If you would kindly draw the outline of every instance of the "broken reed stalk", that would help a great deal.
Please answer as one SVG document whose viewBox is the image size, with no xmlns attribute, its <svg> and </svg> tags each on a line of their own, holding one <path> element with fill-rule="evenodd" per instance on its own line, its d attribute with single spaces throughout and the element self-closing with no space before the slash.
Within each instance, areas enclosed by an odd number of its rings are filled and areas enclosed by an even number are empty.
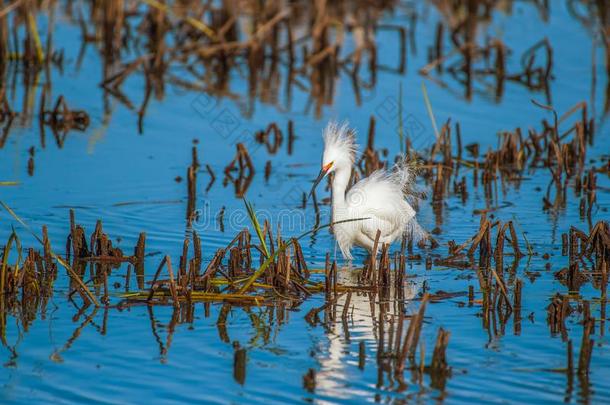
<svg viewBox="0 0 610 405">
<path fill-rule="evenodd" d="M 237 382 L 241 385 L 245 384 L 246 375 L 247 353 L 245 348 L 240 348 L 239 343 L 235 344 L 234 360 L 233 367 L 233 376 L 236 382 Z"/>
<path fill-rule="evenodd" d="M 449 342 L 450 332 L 443 329 L 444 328 L 439 328 L 439 329 L 433 353 L 431 367 L 431 373 L 443 373 L 448 367 L 446 356 L 446 349 Z"/>
<path fill-rule="evenodd" d="M 406 358 L 414 359 L 415 354 L 421 331 L 426 305 L 429 298 L 429 294 L 425 293 L 421 300 L 419 310 L 417 314 L 411 318 L 403 343 L 396 359 L 396 364 L 395 369 L 397 374 L 402 374 L 405 367 Z"/>
<path fill-rule="evenodd" d="M 100 304 L 95 296 L 89 289 L 78 274 L 73 270 L 71 266 L 67 263 L 60 257 L 53 252 L 49 251 L 50 255 L 60 264 L 67 270 L 72 280 L 74 280 L 88 299 L 98 308 Z M 13 210 L 9 207 L 1 200 L 0 203 L 7 212 L 16 220 L 44 247 L 45 244 L 35 232 L 20 218 L 15 214 Z"/>
<path fill-rule="evenodd" d="M 590 366 L 591 357 L 594 344 L 594 340 L 590 338 L 595 325 L 595 319 L 591 317 L 589 311 L 585 311 L 583 322 L 583 334 L 581 342 L 581 346 L 579 354 L 578 367 L 577 371 L 579 375 L 588 375 Z M 585 307 L 588 307 L 588 302 L 585 302 Z"/>
<path fill-rule="evenodd" d="M 138 288 L 143 289 L 144 287 L 144 263 L 146 240 L 146 233 L 142 232 L 139 236 L 136 246 L 134 250 L 135 262 L 135 269 L 137 280 Z"/>
<path fill-rule="evenodd" d="M 515 282 L 513 298 L 514 298 L 513 306 L 514 312 L 513 320 L 514 324 L 514 334 L 518 336 L 521 332 L 521 302 L 523 283 L 521 279 L 517 279 Z"/>
<path fill-rule="evenodd" d="M 175 279 L 174 280 L 174 275 L 173 270 L 171 264 L 171 259 L 168 255 L 167 257 L 166 255 L 165 260 L 168 271 L 169 277 L 169 283 L 172 300 L 173 304 L 175 307 L 179 305 Z"/>
<path fill-rule="evenodd" d="M 196 170 L 195 166 L 190 165 L 187 170 L 187 204 L 186 217 L 188 224 L 192 223 L 195 214 L 196 206 Z"/>
</svg>

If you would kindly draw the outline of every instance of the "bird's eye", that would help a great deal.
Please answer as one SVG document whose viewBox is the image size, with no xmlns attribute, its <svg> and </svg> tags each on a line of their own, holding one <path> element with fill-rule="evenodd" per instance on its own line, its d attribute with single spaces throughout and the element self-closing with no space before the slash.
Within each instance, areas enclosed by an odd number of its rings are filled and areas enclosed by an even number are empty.
<svg viewBox="0 0 610 405">
<path fill-rule="evenodd" d="M 335 161 L 331 161 L 331 162 L 325 165 L 323 165 L 323 170 L 326 171 L 331 170 L 329 169 L 333 166 L 334 162 Z"/>
</svg>

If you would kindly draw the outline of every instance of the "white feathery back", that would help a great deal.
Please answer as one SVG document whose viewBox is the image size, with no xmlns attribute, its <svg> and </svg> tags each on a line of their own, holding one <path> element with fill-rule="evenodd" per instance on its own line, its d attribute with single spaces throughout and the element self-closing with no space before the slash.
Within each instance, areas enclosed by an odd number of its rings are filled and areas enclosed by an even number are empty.
<svg viewBox="0 0 610 405">
<path fill-rule="evenodd" d="M 400 157 L 398 161 L 395 164 L 392 170 L 392 174 L 396 182 L 398 182 L 403 190 L 409 190 L 413 189 L 415 183 L 416 171 L 415 163 L 407 160 L 405 157 Z"/>
<path fill-rule="evenodd" d="M 400 185 L 401 190 L 409 203 L 416 209 L 421 199 L 425 198 L 425 193 L 423 192 L 417 187 L 416 180 L 419 170 L 419 162 L 415 160 L 408 160 L 404 156 L 399 158 L 392 169 L 390 176 L 391 176 L 393 181 Z"/>
</svg>

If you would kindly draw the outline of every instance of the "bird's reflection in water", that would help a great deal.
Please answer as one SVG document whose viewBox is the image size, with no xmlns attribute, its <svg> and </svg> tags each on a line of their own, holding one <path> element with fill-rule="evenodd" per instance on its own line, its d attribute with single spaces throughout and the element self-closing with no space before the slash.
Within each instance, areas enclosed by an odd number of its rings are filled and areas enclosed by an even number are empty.
<svg viewBox="0 0 610 405">
<path fill-rule="evenodd" d="M 364 367 L 362 356 L 359 352 L 358 343 L 363 344 L 368 356 L 377 356 L 380 338 L 389 343 L 394 334 L 393 327 L 380 327 L 379 318 L 396 320 L 401 311 L 407 315 L 414 311 L 410 305 L 422 288 L 422 280 L 406 279 L 400 291 L 393 287 L 373 292 L 366 291 L 340 295 L 334 305 L 328 307 L 324 314 L 324 322 L 328 339 L 328 347 L 320 347 L 321 354 L 319 358 L 320 367 L 316 377 L 316 395 L 320 403 L 325 403 L 324 397 L 332 398 L 337 400 L 355 398 L 359 395 L 370 395 L 370 391 L 350 384 L 351 375 L 357 372 L 356 367 Z M 358 286 L 358 276 L 362 269 L 355 269 L 350 266 L 344 266 L 338 272 L 338 284 L 348 286 Z"/>
</svg>

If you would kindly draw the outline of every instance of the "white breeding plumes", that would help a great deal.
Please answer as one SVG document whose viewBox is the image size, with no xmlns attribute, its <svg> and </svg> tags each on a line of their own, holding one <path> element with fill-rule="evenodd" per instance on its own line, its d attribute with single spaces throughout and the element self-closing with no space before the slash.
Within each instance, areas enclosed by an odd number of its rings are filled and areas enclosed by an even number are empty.
<svg viewBox="0 0 610 405">
<path fill-rule="evenodd" d="M 323 133 L 324 145 L 325 145 L 323 158 L 323 162 L 347 163 L 349 162 L 353 163 L 355 160 L 358 146 L 355 142 L 355 131 L 349 128 L 347 121 L 340 125 L 337 122 L 331 121 L 326 127 Z"/>
<path fill-rule="evenodd" d="M 374 254 L 373 249 L 377 232 L 380 231 L 379 247 L 383 244 L 390 244 L 404 235 L 417 241 L 425 237 L 426 233 L 420 226 L 415 218 L 416 212 L 407 199 L 415 198 L 414 188 L 415 176 L 413 168 L 403 159 L 390 171 L 382 169 L 374 172 L 368 177 L 357 182 L 346 193 L 354 164 L 357 148 L 354 137 L 354 131 L 350 129 L 347 123 L 339 125 L 331 121 L 324 131 L 324 150 L 321 171 L 313 186 L 312 191 L 326 175 L 333 173 L 332 184 L 332 214 L 333 230 L 340 249 L 345 258 L 351 259 L 351 249 L 354 245 L 362 247 Z"/>
</svg>

